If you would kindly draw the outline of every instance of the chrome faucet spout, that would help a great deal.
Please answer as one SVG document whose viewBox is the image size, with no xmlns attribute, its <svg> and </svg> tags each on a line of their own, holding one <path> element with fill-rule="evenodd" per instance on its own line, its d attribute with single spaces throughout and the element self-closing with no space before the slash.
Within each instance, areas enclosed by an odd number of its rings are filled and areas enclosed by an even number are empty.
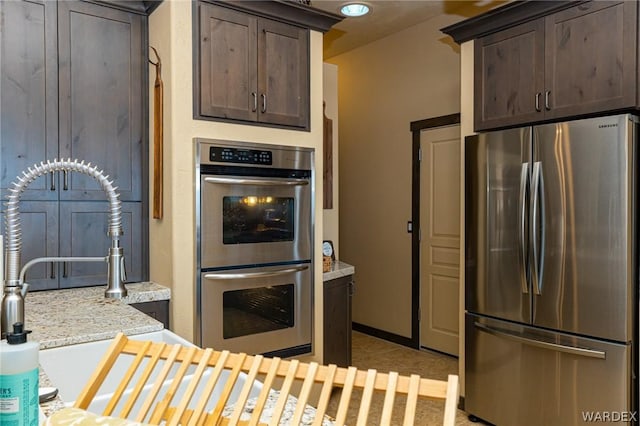
<svg viewBox="0 0 640 426">
<path fill-rule="evenodd" d="M 85 174 L 95 179 L 107 195 L 109 203 L 109 225 L 107 234 L 111 239 L 111 245 L 108 256 L 104 258 L 88 258 L 84 261 L 91 261 L 105 259 L 108 263 L 108 286 L 104 297 L 113 298 L 125 297 L 127 293 L 124 283 L 125 278 L 123 249 L 119 246 L 119 238 L 122 234 L 121 203 L 112 181 L 97 167 L 83 161 L 73 160 L 56 159 L 33 165 L 16 178 L 10 187 L 5 217 L 6 225 L 6 259 L 0 330 L 3 334 L 11 330 L 15 322 L 24 322 L 24 301 L 23 286 L 26 291 L 26 285 L 20 269 L 22 244 L 22 233 L 18 206 L 21 194 L 36 178 L 49 173 L 60 171 L 77 172 Z M 67 258 L 66 261 L 73 261 L 81 258 Z"/>
</svg>

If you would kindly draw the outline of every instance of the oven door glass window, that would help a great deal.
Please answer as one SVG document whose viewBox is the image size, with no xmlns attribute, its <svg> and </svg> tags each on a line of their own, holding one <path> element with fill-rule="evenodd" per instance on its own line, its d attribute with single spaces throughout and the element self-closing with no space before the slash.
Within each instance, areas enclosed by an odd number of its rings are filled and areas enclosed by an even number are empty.
<svg viewBox="0 0 640 426">
<path fill-rule="evenodd" d="M 226 339 L 262 333 L 294 327 L 294 304 L 295 300 L 294 289 L 294 284 L 281 285 L 239 290 L 227 291 L 223 292 L 223 338 Z"/>
<path fill-rule="evenodd" d="M 295 210 L 294 197 L 250 196 L 224 196 L 223 201 L 223 244 L 265 243 L 294 240 L 294 224 Z"/>
</svg>

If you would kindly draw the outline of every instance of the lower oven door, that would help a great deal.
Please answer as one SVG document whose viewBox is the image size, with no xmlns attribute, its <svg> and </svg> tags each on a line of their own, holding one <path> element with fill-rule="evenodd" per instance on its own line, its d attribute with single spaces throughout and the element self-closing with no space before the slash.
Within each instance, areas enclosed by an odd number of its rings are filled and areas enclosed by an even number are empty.
<svg viewBox="0 0 640 426">
<path fill-rule="evenodd" d="M 306 178 L 254 177 L 203 175 L 201 179 L 201 210 L 200 223 L 201 265 L 202 269 L 254 264 L 276 263 L 309 260 L 311 256 L 311 189 L 310 180 Z"/>
<path fill-rule="evenodd" d="M 274 356 L 290 356 L 311 352 L 312 316 L 312 305 L 311 272 L 310 263 L 219 271 L 201 273 L 201 314 L 202 346 L 251 354 L 268 354 Z"/>
</svg>

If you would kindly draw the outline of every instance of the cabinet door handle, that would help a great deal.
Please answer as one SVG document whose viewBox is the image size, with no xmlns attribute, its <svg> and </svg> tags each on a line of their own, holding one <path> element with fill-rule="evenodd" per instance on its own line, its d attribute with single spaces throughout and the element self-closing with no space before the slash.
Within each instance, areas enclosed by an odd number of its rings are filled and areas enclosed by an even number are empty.
<svg viewBox="0 0 640 426">
<path fill-rule="evenodd" d="M 67 278 L 68 273 L 67 268 L 67 263 L 69 262 L 63 262 L 63 278 Z"/>
<path fill-rule="evenodd" d="M 55 279 L 56 278 L 56 274 L 55 267 L 56 266 L 55 262 L 50 262 L 50 269 L 51 267 L 50 276 L 51 279 Z"/>
<path fill-rule="evenodd" d="M 551 109 L 550 106 L 550 97 L 551 91 L 545 91 L 545 108 L 547 111 Z"/>
<path fill-rule="evenodd" d="M 52 172 L 50 172 L 50 177 L 51 181 L 50 188 L 51 191 L 55 191 L 56 190 L 55 179 L 55 174 L 52 170 Z"/>
<path fill-rule="evenodd" d="M 68 174 L 67 170 L 64 170 L 63 173 L 63 190 L 68 190 Z"/>
<path fill-rule="evenodd" d="M 262 104 L 261 112 L 264 113 L 266 112 L 267 108 L 267 99 L 266 94 L 261 94 Z"/>
<path fill-rule="evenodd" d="M 535 109 L 537 112 L 541 112 L 540 103 L 540 99 L 541 93 L 539 92 L 538 91 L 535 95 Z"/>
<path fill-rule="evenodd" d="M 257 110 L 257 96 L 256 92 L 251 92 L 252 100 L 253 98 L 253 103 L 252 112 L 256 112 Z"/>
</svg>

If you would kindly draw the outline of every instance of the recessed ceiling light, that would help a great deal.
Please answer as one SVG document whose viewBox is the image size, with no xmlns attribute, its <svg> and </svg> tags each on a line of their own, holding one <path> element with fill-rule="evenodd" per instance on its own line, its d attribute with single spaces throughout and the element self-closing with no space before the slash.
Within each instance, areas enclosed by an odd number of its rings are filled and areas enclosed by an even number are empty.
<svg viewBox="0 0 640 426">
<path fill-rule="evenodd" d="M 342 7 L 340 11 L 343 15 L 350 17 L 357 17 L 365 15 L 369 12 L 370 8 L 366 4 L 360 3 L 350 3 L 352 4 L 347 4 Z"/>
</svg>

